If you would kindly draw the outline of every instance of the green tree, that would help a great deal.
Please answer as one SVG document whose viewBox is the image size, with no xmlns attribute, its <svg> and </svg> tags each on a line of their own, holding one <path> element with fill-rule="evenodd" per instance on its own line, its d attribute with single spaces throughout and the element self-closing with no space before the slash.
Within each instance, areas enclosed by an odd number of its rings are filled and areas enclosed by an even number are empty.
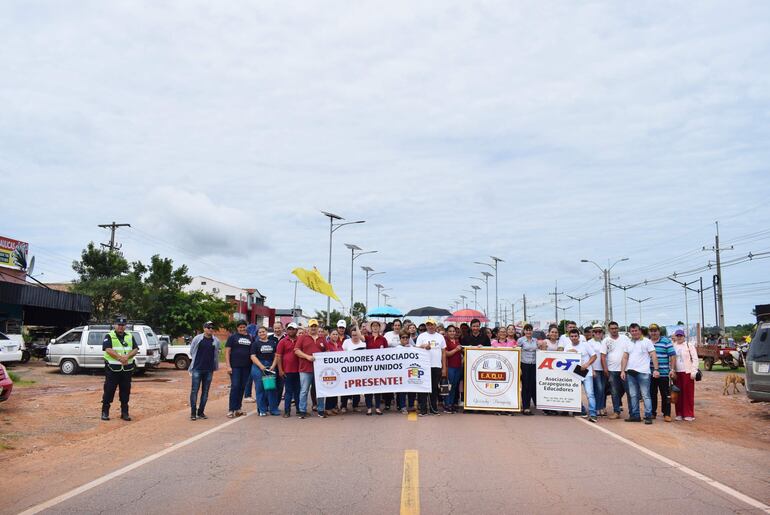
<svg viewBox="0 0 770 515">
<path fill-rule="evenodd" d="M 361 302 L 354 302 L 352 309 L 352 314 L 360 320 L 364 319 L 366 315 L 366 306 Z M 349 316 L 347 322 L 350 322 Z"/>
<path fill-rule="evenodd" d="M 340 312 L 336 310 L 332 310 L 330 313 L 330 323 L 331 327 L 336 327 L 337 322 L 342 319 L 344 319 L 349 322 L 349 319 Z M 321 326 L 324 326 L 326 323 L 326 310 L 317 310 L 315 316 Z"/>
<path fill-rule="evenodd" d="M 92 241 L 82 252 L 80 261 L 73 262 L 72 268 L 78 275 L 73 287 L 74 292 L 91 296 L 93 309 L 92 318 L 99 321 L 106 321 L 119 312 L 126 296 L 131 296 L 130 292 L 133 281 L 129 275 L 130 269 L 129 263 L 119 251 L 107 251 L 96 246 Z"/>
<path fill-rule="evenodd" d="M 191 282 L 186 265 L 174 268 L 173 260 L 156 255 L 152 256 L 148 265 L 138 261 L 129 264 L 120 252 L 103 250 L 97 247 L 91 242 L 82 253 L 80 261 L 72 263 L 79 277 L 73 290 L 91 296 L 94 309 L 92 319 L 109 322 L 116 314 L 121 313 L 134 320 L 141 320 L 160 333 L 176 337 L 198 331 L 206 321 L 212 321 L 219 327 L 233 328 L 229 320 L 232 307 L 228 302 L 202 292 L 186 292 L 182 289 Z"/>
</svg>

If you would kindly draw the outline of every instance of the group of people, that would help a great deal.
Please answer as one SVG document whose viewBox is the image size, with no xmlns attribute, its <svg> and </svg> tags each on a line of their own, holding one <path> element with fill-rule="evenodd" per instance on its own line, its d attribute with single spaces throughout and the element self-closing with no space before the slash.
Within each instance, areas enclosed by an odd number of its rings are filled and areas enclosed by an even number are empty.
<svg viewBox="0 0 770 515">
<path fill-rule="evenodd" d="M 617 322 L 609 322 L 607 336 L 602 325 L 587 326 L 582 333 L 574 322 L 567 322 L 563 335 L 555 324 L 548 328 L 544 339 L 535 338 L 531 324 L 524 325 L 520 335 L 514 326 L 484 329 L 476 318 L 468 324 L 442 326 L 431 318 L 419 326 L 408 320 L 395 320 L 385 325 L 375 320 L 360 324 L 354 317 L 350 326 L 342 319 L 333 327 L 323 327 L 313 318 L 305 328 L 290 322 L 286 327 L 280 322 L 274 323 L 272 335 L 264 326 L 251 333 L 245 321 L 238 322 L 237 331 L 228 338 L 224 347 L 224 366 L 231 380 L 227 417 L 243 416 L 243 401 L 256 401 L 259 416 L 290 416 L 293 404 L 298 418 L 305 418 L 315 412 L 319 418 L 361 411 L 359 395 L 319 398 L 314 387 L 313 361 L 316 353 L 405 346 L 427 349 L 431 358 L 431 393 L 364 394 L 366 415 L 379 415 L 393 407 L 402 414 L 416 408 L 418 415 L 439 414 L 440 397 L 443 413 L 456 413 L 460 405 L 464 347 L 516 347 L 520 349 L 521 401 L 523 415 L 532 415 L 537 404 L 536 387 L 536 358 L 538 350 L 575 352 L 580 355 L 580 370 L 586 375 L 582 380 L 586 401 L 583 416 L 593 423 L 598 417 L 621 418 L 623 395 L 627 400 L 629 415 L 625 421 L 651 423 L 657 416 L 659 399 L 663 420 L 671 422 L 671 388 L 676 391 L 675 420 L 694 421 L 694 385 L 698 372 L 697 350 L 685 338 L 683 331 L 676 331 L 672 340 L 662 335 L 659 325 L 651 324 L 645 330 L 636 323 L 628 326 L 628 335 L 621 333 Z M 191 343 L 191 419 L 206 418 L 205 407 L 214 371 L 218 369 L 220 343 L 213 334 L 213 324 L 208 322 Z M 449 384 L 448 393 L 439 395 L 441 383 Z M 607 412 L 607 396 L 611 396 L 612 410 Z M 545 411 L 545 415 L 556 415 L 554 411 Z M 640 413 L 640 399 L 645 409 Z"/>
</svg>

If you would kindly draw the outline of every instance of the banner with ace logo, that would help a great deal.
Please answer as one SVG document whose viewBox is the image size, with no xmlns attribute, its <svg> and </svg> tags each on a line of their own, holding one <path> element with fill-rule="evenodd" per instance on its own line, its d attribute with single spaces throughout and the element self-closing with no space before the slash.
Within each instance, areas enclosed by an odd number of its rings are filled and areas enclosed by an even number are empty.
<svg viewBox="0 0 770 515">
<path fill-rule="evenodd" d="M 512 348 L 468 347 L 464 349 L 465 364 L 464 387 L 464 410 L 520 411 L 520 393 L 521 389 L 520 378 L 520 349 Z"/>
<path fill-rule="evenodd" d="M 582 386 L 581 377 L 573 372 L 575 368 L 580 362 L 580 356 L 573 352 L 537 351 L 536 364 L 536 391 L 537 405 L 538 409 L 574 412 L 581 412 Z"/>
</svg>

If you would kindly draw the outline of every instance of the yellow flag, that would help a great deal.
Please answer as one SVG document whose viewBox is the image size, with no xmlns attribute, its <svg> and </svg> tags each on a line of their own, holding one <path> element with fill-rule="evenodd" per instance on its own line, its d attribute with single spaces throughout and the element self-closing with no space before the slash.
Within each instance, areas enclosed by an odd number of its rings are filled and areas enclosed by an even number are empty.
<svg viewBox="0 0 770 515">
<path fill-rule="evenodd" d="M 314 267 L 312 271 L 301 268 L 295 268 L 292 272 L 300 281 L 310 289 L 339 301 L 341 301 L 334 291 L 332 286 L 323 278 L 317 268 Z"/>
</svg>

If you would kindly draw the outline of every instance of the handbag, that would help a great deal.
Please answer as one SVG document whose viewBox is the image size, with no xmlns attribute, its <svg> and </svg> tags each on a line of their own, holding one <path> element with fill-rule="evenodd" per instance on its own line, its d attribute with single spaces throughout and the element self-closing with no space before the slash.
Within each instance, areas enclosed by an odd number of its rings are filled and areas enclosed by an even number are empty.
<svg viewBox="0 0 770 515">
<path fill-rule="evenodd" d="M 451 384 L 449 384 L 448 380 L 443 378 L 440 380 L 439 387 L 439 395 L 443 397 L 448 396 L 451 391 Z"/>
<path fill-rule="evenodd" d="M 692 361 L 695 363 L 699 363 L 699 361 L 697 358 L 693 358 L 692 353 L 692 349 L 688 342 L 684 344 L 688 347 L 688 352 Z M 696 373 L 695 380 L 696 381 L 701 381 L 703 376 L 699 368 Z"/>
<path fill-rule="evenodd" d="M 670 386 L 670 402 L 676 404 L 678 400 L 681 390 L 676 384 L 675 381 L 673 381 L 669 380 Z"/>
</svg>

